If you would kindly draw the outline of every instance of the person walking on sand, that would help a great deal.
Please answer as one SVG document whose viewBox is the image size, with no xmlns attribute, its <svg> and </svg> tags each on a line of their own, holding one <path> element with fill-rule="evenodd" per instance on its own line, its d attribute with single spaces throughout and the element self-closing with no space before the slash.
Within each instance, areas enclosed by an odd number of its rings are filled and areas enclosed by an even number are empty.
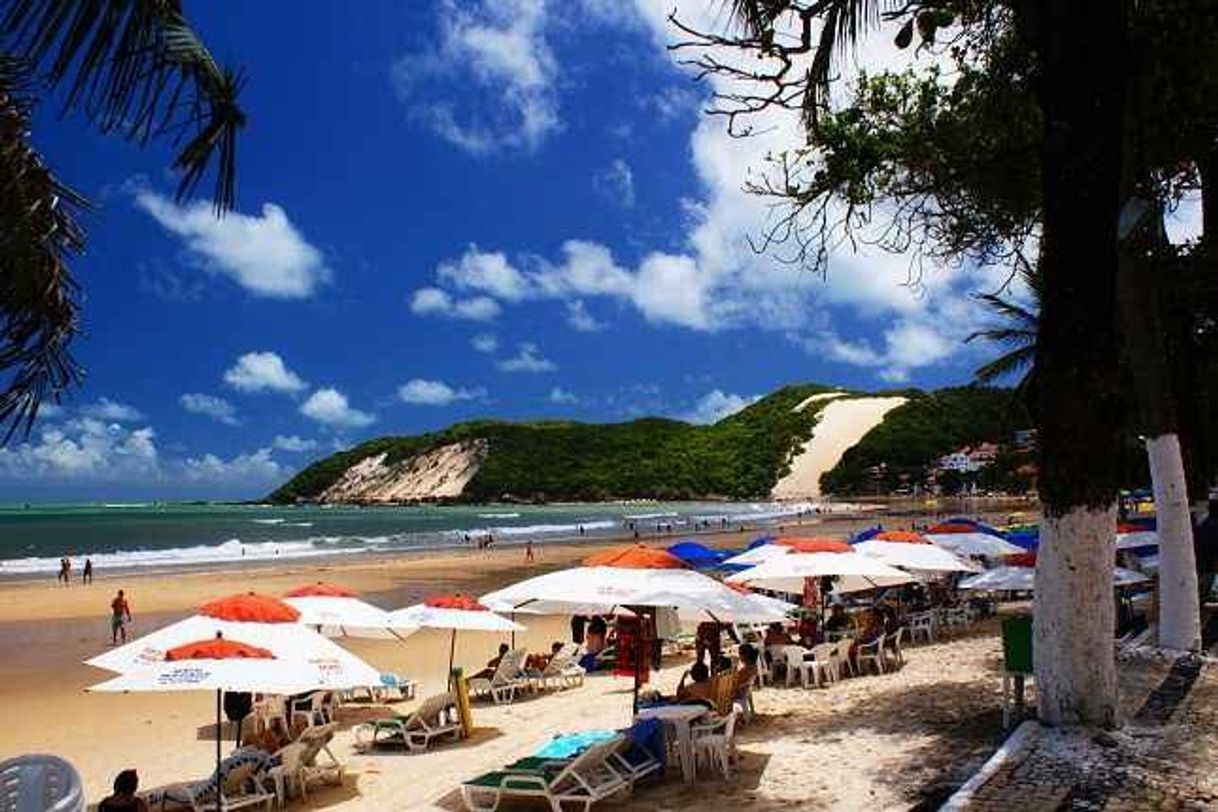
<svg viewBox="0 0 1218 812">
<path fill-rule="evenodd" d="M 526 542 L 525 555 L 525 559 L 527 563 L 531 563 L 535 561 L 534 543 L 531 539 Z"/>
<path fill-rule="evenodd" d="M 111 613 L 112 644 L 117 645 L 121 636 L 122 643 L 126 644 L 126 625 L 132 621 L 129 604 L 125 597 L 124 591 L 120 589 L 111 603 Z"/>
<path fill-rule="evenodd" d="M 84 564 L 82 572 L 82 584 L 91 584 L 93 580 L 93 565 L 91 559 L 87 557 Z"/>
</svg>

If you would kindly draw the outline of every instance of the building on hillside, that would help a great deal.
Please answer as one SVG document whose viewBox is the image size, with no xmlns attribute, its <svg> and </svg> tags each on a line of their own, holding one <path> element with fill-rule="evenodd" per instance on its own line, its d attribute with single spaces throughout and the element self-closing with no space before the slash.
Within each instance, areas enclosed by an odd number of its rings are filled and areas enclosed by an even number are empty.
<svg viewBox="0 0 1218 812">
<path fill-rule="evenodd" d="M 1038 430 L 1033 428 L 1014 431 L 1012 440 L 1015 450 L 1019 452 L 1030 452 L 1035 450 L 1037 444 L 1038 434 Z"/>
<path fill-rule="evenodd" d="M 966 446 L 942 457 L 937 462 L 937 470 L 942 471 L 956 471 L 962 473 L 971 473 L 976 472 L 994 463 L 998 453 L 998 445 L 991 443 L 981 443 L 974 446 Z"/>
</svg>

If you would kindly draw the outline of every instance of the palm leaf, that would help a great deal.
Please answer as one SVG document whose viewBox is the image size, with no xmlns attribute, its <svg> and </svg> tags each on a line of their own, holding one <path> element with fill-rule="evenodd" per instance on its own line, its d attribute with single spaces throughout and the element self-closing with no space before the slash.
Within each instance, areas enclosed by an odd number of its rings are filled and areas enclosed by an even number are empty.
<svg viewBox="0 0 1218 812">
<path fill-rule="evenodd" d="M 1025 370 L 1031 366 L 1034 360 L 1035 346 L 1027 346 L 1018 348 L 1002 355 L 978 368 L 974 372 L 974 376 L 977 381 L 983 383 L 990 383 L 1016 374 Z"/>
<path fill-rule="evenodd" d="M 215 167 L 216 182 L 213 198 L 218 214 L 235 206 L 236 135 L 246 122 L 237 100 L 243 82 L 238 71 L 220 68 L 184 18 L 179 0 L 5 0 L 0 3 L 0 32 L 5 50 L 41 70 L 50 86 L 65 89 L 63 112 L 81 111 L 105 133 L 117 132 L 143 144 L 156 137 L 169 135 L 180 148 L 172 166 L 181 174 L 177 194 L 179 201 L 191 195 L 210 167 Z"/>
<path fill-rule="evenodd" d="M 74 216 L 88 206 L 86 200 L 54 178 L 40 155 L 28 144 L 29 120 L 32 103 L 29 66 L 21 60 L 0 56 L 0 370 L 10 374 L 6 389 L 0 395 L 0 425 L 7 425 L 5 443 L 20 429 L 29 430 L 42 402 L 58 399 L 61 393 L 79 380 L 81 372 L 67 349 L 78 328 L 77 288 L 65 261 L 83 249 L 85 237 Z"/>
</svg>

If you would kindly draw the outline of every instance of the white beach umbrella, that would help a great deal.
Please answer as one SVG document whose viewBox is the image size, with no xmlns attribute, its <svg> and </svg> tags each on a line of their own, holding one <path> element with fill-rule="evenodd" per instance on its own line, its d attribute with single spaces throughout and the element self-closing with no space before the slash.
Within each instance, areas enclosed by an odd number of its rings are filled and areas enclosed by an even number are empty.
<svg viewBox="0 0 1218 812">
<path fill-rule="evenodd" d="M 835 588 L 839 593 L 892 586 L 912 582 L 910 575 L 877 559 L 852 552 L 815 552 L 811 553 L 797 553 L 773 558 L 748 570 L 729 576 L 726 581 L 792 593 L 802 593 L 807 578 L 837 577 Z"/>
<path fill-rule="evenodd" d="M 1151 546 L 1158 546 L 1159 542 L 1157 532 L 1153 531 L 1132 531 L 1134 532 L 1118 533 L 1115 538 L 1115 548 L 1119 550 Z"/>
<path fill-rule="evenodd" d="M 486 605 L 472 598 L 459 595 L 445 595 L 431 598 L 422 603 L 394 611 L 389 614 L 391 622 L 396 625 L 418 628 L 446 629 L 451 631 L 448 673 L 451 680 L 455 651 L 455 642 L 458 631 L 512 633 L 526 630 L 522 625 L 496 614 Z"/>
<path fill-rule="evenodd" d="M 300 613 L 289 605 L 273 597 L 251 594 L 234 596 L 209 603 L 200 608 L 200 613 L 164 627 L 86 661 L 88 665 L 123 674 L 159 665 L 164 662 L 167 651 L 190 642 L 213 639 L 218 636 L 269 650 L 277 660 L 309 663 L 318 669 L 321 684 L 316 687 L 330 689 L 346 689 L 380 684 L 380 673 L 367 663 L 310 628 L 299 623 Z"/>
<path fill-rule="evenodd" d="M 952 533 L 926 533 L 925 538 L 957 555 L 968 556 L 982 556 L 992 558 L 1021 554 L 1026 550 L 995 535 L 979 532 L 954 532 Z"/>
<path fill-rule="evenodd" d="M 980 568 L 962 559 L 918 534 L 904 531 L 887 531 L 852 546 L 856 552 L 878 559 L 889 565 L 903 569 L 930 572 L 977 572 Z"/>
<path fill-rule="evenodd" d="M 216 698 L 216 773 L 218 777 L 222 758 L 221 737 L 223 694 L 229 692 L 295 693 L 326 687 L 323 671 L 318 665 L 304 660 L 278 659 L 266 648 L 223 637 L 218 633 L 214 638 L 196 640 L 165 650 L 162 660 L 88 688 L 90 692 L 161 692 L 214 691 Z M 221 810 L 223 799 L 217 791 L 215 800 L 217 812 Z"/>
<path fill-rule="evenodd" d="M 1034 567 L 1003 566 L 994 568 L 962 580 L 958 585 L 960 589 L 995 591 L 1032 591 L 1034 587 Z M 1135 585 L 1149 580 L 1145 575 L 1128 569 L 1114 568 L 1113 584 L 1119 587 Z"/>
<path fill-rule="evenodd" d="M 741 553 L 724 561 L 723 565 L 748 566 L 756 566 L 774 557 L 782 556 L 793 552 L 793 548 L 783 545 L 767 543 Z"/>
<path fill-rule="evenodd" d="M 677 559 L 664 551 L 648 550 L 647 554 L 655 563 L 664 555 L 678 563 L 647 567 L 624 565 L 592 565 L 561 570 L 534 577 L 483 596 L 482 601 L 501 610 L 524 609 L 546 614 L 591 614 L 611 612 L 620 607 L 667 607 L 675 609 L 682 622 L 720 621 L 725 622 L 769 622 L 783 620 L 784 612 L 774 609 L 770 610 L 712 578 L 688 568 Z"/>
<path fill-rule="evenodd" d="M 300 611 L 299 623 L 312 627 L 328 637 L 348 637 L 382 639 L 403 638 L 418 628 L 393 624 L 389 612 L 359 599 L 354 592 L 334 585 L 319 583 L 299 587 L 285 593 L 284 602 Z"/>
</svg>

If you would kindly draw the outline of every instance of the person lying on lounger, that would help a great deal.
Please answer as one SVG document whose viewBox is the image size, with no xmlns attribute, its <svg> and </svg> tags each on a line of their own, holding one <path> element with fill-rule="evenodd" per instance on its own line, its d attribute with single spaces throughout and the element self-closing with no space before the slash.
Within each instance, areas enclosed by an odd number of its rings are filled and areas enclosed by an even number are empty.
<svg viewBox="0 0 1218 812">
<path fill-rule="evenodd" d="M 137 771 L 131 768 L 120 772 L 113 781 L 113 794 L 102 800 L 97 807 L 97 812 L 149 812 L 149 807 L 145 800 L 136 796 L 139 782 Z"/>
<path fill-rule="evenodd" d="M 501 661 L 510 649 L 507 644 L 501 643 L 498 648 L 498 652 L 497 656 L 488 661 L 485 668 L 470 677 L 477 678 L 489 679 L 493 677 Z"/>
</svg>

